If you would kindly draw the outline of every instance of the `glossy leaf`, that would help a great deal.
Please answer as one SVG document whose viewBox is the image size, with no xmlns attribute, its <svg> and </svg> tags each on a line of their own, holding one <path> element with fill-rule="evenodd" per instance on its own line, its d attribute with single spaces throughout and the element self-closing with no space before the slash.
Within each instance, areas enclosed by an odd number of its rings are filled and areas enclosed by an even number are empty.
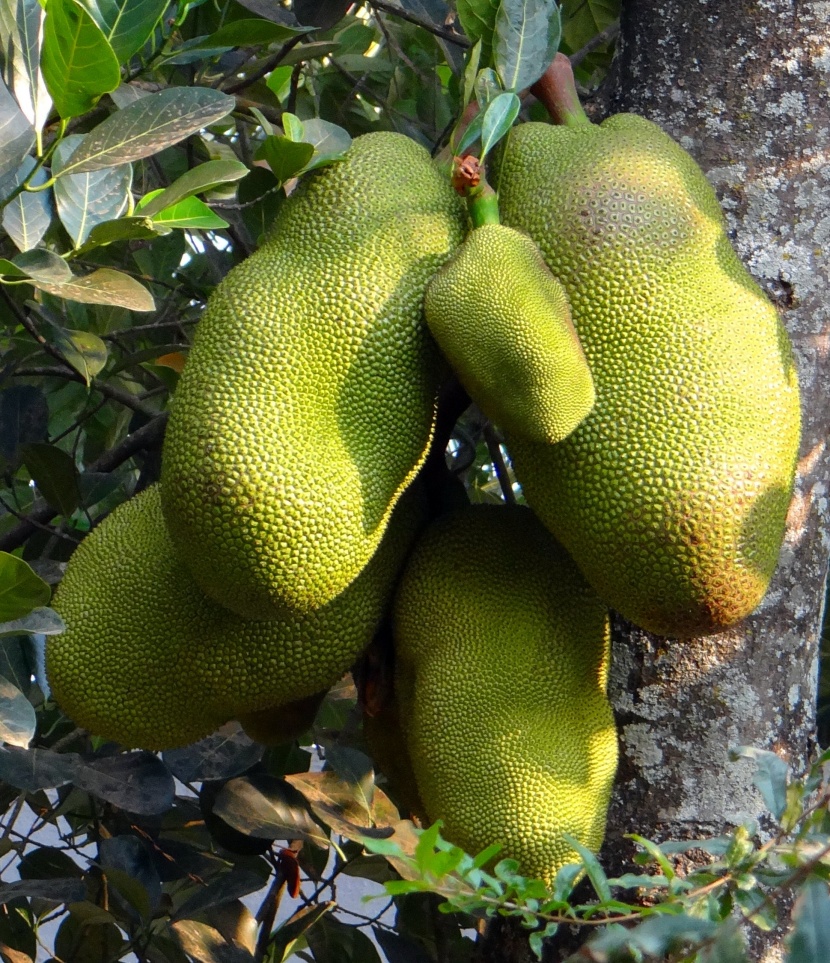
<svg viewBox="0 0 830 963">
<path fill-rule="evenodd" d="M 52 172 L 57 179 L 53 188 L 59 217 L 76 248 L 83 244 L 94 226 L 118 218 L 126 210 L 129 203 L 132 178 L 132 164 L 126 164 L 99 170 L 64 175 L 64 167 L 84 139 L 83 135 L 72 135 L 62 140 L 54 152 Z"/>
<path fill-rule="evenodd" d="M 182 903 L 173 915 L 173 919 L 182 919 L 198 915 L 217 906 L 244 897 L 263 888 L 263 880 L 258 874 L 239 869 L 213 880 Z"/>
<path fill-rule="evenodd" d="M 9 174 L 17 170 L 35 142 L 35 133 L 31 124 L 23 113 L 2 79 L 0 79 L 0 178 L 4 178 Z"/>
<path fill-rule="evenodd" d="M 752 747 L 744 746 L 736 749 L 729 755 L 733 758 L 747 758 L 753 760 L 755 767 L 753 781 L 761 794 L 768 809 L 779 820 L 787 807 L 787 786 L 789 771 L 787 763 L 774 753 Z"/>
<path fill-rule="evenodd" d="M 274 959 L 279 960 L 287 959 L 287 955 L 294 943 L 323 917 L 327 913 L 337 905 L 333 902 L 321 902 L 303 907 L 288 919 L 276 930 L 271 939 L 274 950 Z"/>
<path fill-rule="evenodd" d="M 91 250 L 114 243 L 127 240 L 143 240 L 159 236 L 159 231 L 155 229 L 149 217 L 124 217 L 96 224 L 90 231 L 85 242 L 73 252 L 75 257 L 83 257 Z"/>
<path fill-rule="evenodd" d="M 164 228 L 169 229 L 210 230 L 228 227 L 228 223 L 222 218 L 215 214 L 207 204 L 199 198 L 190 196 L 160 211 L 152 217 L 152 223 L 158 229 Z"/>
<path fill-rule="evenodd" d="M 302 794 L 286 782 L 269 776 L 257 775 L 230 780 L 222 789 L 214 805 L 214 813 L 240 832 L 263 838 L 288 840 L 301 839 L 319 846 L 328 846 L 328 840 L 323 831 L 312 819 Z"/>
<path fill-rule="evenodd" d="M 0 747 L 0 779 L 21 790 L 31 792 L 42 789 L 52 789 L 66 784 L 72 781 L 80 766 L 80 757 L 74 753 L 59 754 L 47 749 L 26 749 L 14 747 Z"/>
<path fill-rule="evenodd" d="M 10 745 L 24 748 L 28 746 L 35 733 L 37 725 L 35 710 L 24 694 L 5 677 L 0 676 L 0 740 Z"/>
<path fill-rule="evenodd" d="M 54 212 L 53 195 L 51 188 L 34 192 L 23 190 L 4 209 L 2 215 L 2 225 L 20 251 L 26 252 L 36 247 L 50 226 Z M 0 193 L 10 193 L 12 189 L 18 187 L 31 175 L 36 165 L 35 159 L 27 155 L 18 171 L 4 182 L 4 189 Z M 31 176 L 30 185 L 35 186 L 44 184 L 49 176 L 46 170 L 42 168 Z"/>
<path fill-rule="evenodd" d="M 227 941 L 220 931 L 207 923 L 186 919 L 171 923 L 171 927 L 182 947 L 190 959 L 196 960 L 200 963 L 254 963 L 255 958 L 249 950 Z"/>
<path fill-rule="evenodd" d="M 510 130 L 519 113 L 521 102 L 516 93 L 499 93 L 488 105 L 482 117 L 480 138 L 482 144 L 480 158 L 482 161 L 488 154 Z"/>
<path fill-rule="evenodd" d="M 263 141 L 255 157 L 265 159 L 278 181 L 284 183 L 299 173 L 311 159 L 314 153 L 314 147 L 310 144 L 294 141 L 285 136 L 277 135 L 270 135 Z"/>
<path fill-rule="evenodd" d="M 506 90 L 518 92 L 532 85 L 544 72 L 558 51 L 561 38 L 561 16 L 556 0 L 502 0 L 496 19 L 493 46 L 494 65 Z"/>
<path fill-rule="evenodd" d="M 593 852 L 583 845 L 577 840 L 568 834 L 563 834 L 566 841 L 579 855 L 582 860 L 586 873 L 602 903 L 611 901 L 612 896 L 606 875 Z"/>
<path fill-rule="evenodd" d="M 142 199 L 136 206 L 136 213 L 151 218 L 165 209 L 187 198 L 213 189 L 221 185 L 237 181 L 249 174 L 249 169 L 239 161 L 214 160 L 199 165 L 183 175 L 167 188 Z"/>
<path fill-rule="evenodd" d="M 149 815 L 166 813 L 172 804 L 174 796 L 174 784 L 172 775 L 160 759 L 148 752 L 133 752 L 87 759 L 73 781 L 76 785 L 95 796 L 129 812 Z"/>
<path fill-rule="evenodd" d="M 51 599 L 51 587 L 38 576 L 24 560 L 5 552 L 0 552 L 0 622 L 7 622 L 24 617 L 36 607 L 48 605 Z"/>
<path fill-rule="evenodd" d="M 313 144 L 315 152 L 310 162 L 306 164 L 305 170 L 312 170 L 322 166 L 330 164 L 334 160 L 342 158 L 350 148 L 352 139 L 348 132 L 340 126 L 318 118 L 312 118 L 303 122 L 303 142 Z"/>
<path fill-rule="evenodd" d="M 40 65 L 44 11 L 38 0 L 0 0 L 0 42 L 6 57 L 4 68 L 5 79 L 21 110 L 35 130 L 41 130 L 47 118 L 52 102 L 45 85 Z"/>
<path fill-rule="evenodd" d="M 149 291 L 141 284 L 128 275 L 110 268 L 99 268 L 89 274 L 61 284 L 51 284 L 36 282 L 37 287 L 55 296 L 83 303 L 119 306 L 141 312 L 154 311 L 155 303 Z"/>
<path fill-rule="evenodd" d="M 246 18 L 230 22 L 205 38 L 199 45 L 208 48 L 231 47 L 281 43 L 304 31 L 298 27 L 292 27 L 269 20 L 258 18 Z"/>
<path fill-rule="evenodd" d="M 88 172 L 115 166 L 155 154 L 227 115 L 234 107 L 234 99 L 218 91 L 206 88 L 169 88 L 145 97 L 133 104 L 113 114 L 86 135 L 80 145 L 63 168 L 63 174 Z"/>
<path fill-rule="evenodd" d="M 71 879 L 22 880 L 14 882 L 0 883 L 0 904 L 22 897 L 43 899 L 56 903 L 73 903 L 84 899 L 86 888 L 82 880 L 69 878 Z"/>
<path fill-rule="evenodd" d="M 42 60 L 43 74 L 55 107 L 61 117 L 66 119 L 78 116 L 91 109 L 102 94 L 115 89 L 120 83 L 120 73 L 118 61 L 112 48 L 101 30 L 79 0 L 49 0 L 45 21 Z"/>
<path fill-rule="evenodd" d="M 70 455 L 53 445 L 42 443 L 33 443 L 21 446 L 22 459 L 40 494 L 54 510 L 65 516 L 71 515 L 80 502 L 80 492 L 78 484 L 78 473 L 73 460 Z"/>
<path fill-rule="evenodd" d="M 72 279 L 72 272 L 65 260 L 53 252 L 42 249 L 38 249 L 24 252 L 14 257 L 13 264 L 28 277 L 39 282 L 54 284 L 61 284 Z"/>
<path fill-rule="evenodd" d="M 263 746 L 251 740 L 237 723 L 230 723 L 208 737 L 182 749 L 169 750 L 163 753 L 163 760 L 174 775 L 184 783 L 229 779 L 245 771 L 259 761 L 264 751 Z"/>
<path fill-rule="evenodd" d="M 80 0 L 84 7 L 95 21 L 110 44 L 119 64 L 125 63 L 142 48 L 151 36 L 155 27 L 168 5 L 168 0 L 97 0 Z"/>
<path fill-rule="evenodd" d="M 481 42 L 481 66 L 489 66 L 492 61 L 492 47 L 497 13 L 500 5 L 500 0 L 456 0 L 456 8 L 460 24 L 466 35 L 472 43 Z"/>
</svg>

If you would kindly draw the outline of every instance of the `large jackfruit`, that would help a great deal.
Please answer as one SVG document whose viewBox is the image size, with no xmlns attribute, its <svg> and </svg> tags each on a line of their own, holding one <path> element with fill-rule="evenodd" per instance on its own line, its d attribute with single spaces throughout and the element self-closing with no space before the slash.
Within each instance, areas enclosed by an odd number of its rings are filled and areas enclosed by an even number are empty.
<svg viewBox="0 0 830 963">
<path fill-rule="evenodd" d="M 203 590 L 220 603 L 248 617 L 268 618 L 294 611 L 311 611 L 335 598 L 362 570 L 378 546 L 393 506 L 426 457 L 432 429 L 437 388 L 445 369 L 422 318 L 423 293 L 428 280 L 462 240 L 466 217 L 460 200 L 422 147 L 402 135 L 383 132 L 357 137 L 343 161 L 312 174 L 280 209 L 270 239 L 217 287 L 199 324 L 190 356 L 176 391 L 164 452 L 162 482 L 164 512 L 171 534 Z"/>
<path fill-rule="evenodd" d="M 575 857 L 562 835 L 567 832 L 595 851 L 601 844 L 617 755 L 616 730 L 606 691 L 609 656 L 608 612 L 567 555 L 526 507 L 471 506 L 435 521 L 416 545 L 397 590 L 393 611 L 397 665 L 396 693 L 421 798 L 430 820 L 443 819 L 447 838 L 474 854 L 495 842 L 505 843 L 502 855 L 518 859 L 522 873 L 551 880 L 561 866 Z"/>
<path fill-rule="evenodd" d="M 514 430 L 538 441 L 556 443 L 568 435 L 589 414 L 595 399 L 593 380 L 571 320 L 567 298 L 561 285 L 549 271 L 533 241 L 523 233 L 501 224 L 486 224 L 475 229 L 427 287 L 424 306 L 427 325 L 464 386 L 484 413 L 506 430 Z"/>
<path fill-rule="evenodd" d="M 163 521 L 158 486 L 153 486 L 120 506 L 85 539 L 72 556 L 53 604 L 67 624 L 67 633 L 50 640 L 46 655 L 47 676 L 56 701 L 77 724 L 126 746 L 157 750 L 185 744 L 208 734 L 228 720 L 310 696 L 334 684 L 369 642 L 381 617 L 402 559 L 423 517 L 423 503 L 417 491 L 408 492 L 394 514 L 388 533 L 371 563 L 341 596 L 313 613 L 272 620 L 245 620 L 206 597 L 177 557 Z"/>
<path fill-rule="evenodd" d="M 517 432 L 506 434 L 515 469 L 529 504 L 566 547 L 599 593 L 628 619 L 656 633 L 681 637 L 718 631 L 741 619 L 759 605 L 776 564 L 792 489 L 800 426 L 797 374 L 790 343 L 776 311 L 731 249 L 716 196 L 693 159 L 654 124 L 633 115 L 618 115 L 598 126 L 560 127 L 529 123 L 511 132 L 498 175 L 503 221 L 530 234 L 569 296 L 575 324 L 593 375 L 598 398 L 593 412 L 568 439 L 556 446 L 537 445 Z"/>
</svg>

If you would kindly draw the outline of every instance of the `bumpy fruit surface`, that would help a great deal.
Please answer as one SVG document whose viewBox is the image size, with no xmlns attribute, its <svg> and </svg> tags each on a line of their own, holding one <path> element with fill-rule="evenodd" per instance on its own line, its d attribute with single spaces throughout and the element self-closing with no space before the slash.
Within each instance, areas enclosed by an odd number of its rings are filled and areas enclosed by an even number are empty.
<svg viewBox="0 0 830 963">
<path fill-rule="evenodd" d="M 720 631 L 750 613 L 762 599 L 776 564 L 792 489 L 800 428 L 798 381 L 791 346 L 776 311 L 731 249 L 716 196 L 693 159 L 655 125 L 634 115 L 617 115 L 599 126 L 563 127 L 527 123 L 511 133 L 497 180 L 503 221 L 530 234 L 568 295 L 576 327 L 594 378 L 598 398 L 592 413 L 569 438 L 555 447 L 534 443 L 517 432 L 507 434 L 508 446 L 529 504 L 566 547 L 599 593 L 628 619 L 658 634 L 681 637 Z"/>
<path fill-rule="evenodd" d="M 429 328 L 467 391 L 485 414 L 506 430 L 513 430 L 535 440 L 556 443 L 568 435 L 589 414 L 595 399 L 592 377 L 571 320 L 566 293 L 546 266 L 535 244 L 527 235 L 501 224 L 489 224 L 476 228 L 426 288 L 425 315 Z"/>
<path fill-rule="evenodd" d="M 66 623 L 68 632 L 49 641 L 46 660 L 47 676 L 56 701 L 79 726 L 128 746 L 157 750 L 182 745 L 205 736 L 230 719 L 309 696 L 335 684 L 369 642 L 385 608 L 395 575 L 423 516 L 417 492 L 408 493 L 399 504 L 379 551 L 354 583 L 334 601 L 311 614 L 272 620 L 245 620 L 204 596 L 176 554 L 163 522 L 158 485 L 122 504 L 83 541 L 71 558 L 53 604 Z"/>
<path fill-rule="evenodd" d="M 445 836 L 473 854 L 498 841 L 504 844 L 502 855 L 517 859 L 523 874 L 550 879 L 575 855 L 563 837 L 566 832 L 596 851 L 601 844 L 617 755 L 617 737 L 606 690 L 609 651 L 609 627 L 606 609 L 571 560 L 528 509 L 521 507 L 473 506 L 436 520 L 417 544 L 398 587 L 393 612 L 397 663 L 396 692 L 420 795 L 430 820 L 443 819 Z"/>
<path fill-rule="evenodd" d="M 162 480 L 164 513 L 172 536 L 201 588 L 218 602 L 248 617 L 270 618 L 294 611 L 310 612 L 342 593 L 374 555 L 395 503 L 426 457 L 433 424 L 436 393 L 445 368 L 421 316 L 425 285 L 463 238 L 465 216 L 460 200 L 422 147 L 398 133 L 371 133 L 356 139 L 343 161 L 312 174 L 280 208 L 270 239 L 218 286 L 201 321 L 175 396 L 164 452 Z"/>
</svg>

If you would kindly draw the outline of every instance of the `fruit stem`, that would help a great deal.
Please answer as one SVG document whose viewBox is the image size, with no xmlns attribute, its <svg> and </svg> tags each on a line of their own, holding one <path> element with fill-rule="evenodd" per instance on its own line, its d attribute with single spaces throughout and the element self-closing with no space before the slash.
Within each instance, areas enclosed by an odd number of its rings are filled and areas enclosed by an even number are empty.
<svg viewBox="0 0 830 963">
<path fill-rule="evenodd" d="M 540 79 L 529 90 L 541 102 L 548 112 L 554 124 L 572 127 L 582 127 L 591 123 L 580 103 L 576 89 L 573 71 L 568 56 L 558 52 L 554 59 Z"/>
<path fill-rule="evenodd" d="M 466 199 L 469 213 L 474 229 L 486 224 L 499 224 L 500 220 L 497 194 L 487 181 L 481 161 L 473 155 L 468 155 L 463 158 L 456 158 L 454 163 L 452 181 L 455 190 Z"/>
</svg>

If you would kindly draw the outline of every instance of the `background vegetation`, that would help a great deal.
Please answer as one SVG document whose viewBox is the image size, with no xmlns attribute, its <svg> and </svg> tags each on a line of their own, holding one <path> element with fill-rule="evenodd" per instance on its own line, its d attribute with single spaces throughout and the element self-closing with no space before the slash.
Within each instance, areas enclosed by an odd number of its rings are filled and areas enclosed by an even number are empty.
<svg viewBox="0 0 830 963">
<path fill-rule="evenodd" d="M 47 0 L 0 0 L 3 82 L 0 86 L 0 472 L 0 563 L 0 938 L 0 958 L 9 963 L 40 959 L 85 963 L 134 959 L 156 963 L 312 960 L 458 963 L 474 959 L 481 920 L 492 914 L 514 916 L 528 928 L 534 951 L 566 921 L 580 919 L 595 935 L 579 959 L 663 959 L 731 962 L 746 959 L 738 918 L 769 928 L 777 911 L 770 893 L 799 891 L 789 963 L 825 963 L 830 957 L 830 844 L 823 758 L 799 781 L 775 755 L 746 750 L 758 764 L 758 784 L 777 826 L 761 840 L 754 826 L 698 844 L 706 869 L 684 870 L 687 847 L 640 842 L 643 866 L 611 881 L 585 852 L 585 882 L 568 903 L 579 866 L 562 873 L 551 893 L 504 861 L 485 873 L 487 853 L 476 860 L 442 842 L 435 829 L 420 836 L 404 824 L 364 750 L 353 684 L 348 680 L 329 694 L 309 730 L 298 739 L 265 748 L 232 724 L 195 746 L 162 754 L 126 753 L 75 728 L 50 701 L 41 670 L 43 640 L 62 628 L 47 604 L 64 562 L 87 531 L 114 507 L 157 478 L 168 402 L 185 359 L 193 327 L 215 283 L 257 246 L 296 174 L 340 155 L 353 136 L 376 129 L 397 129 L 437 152 L 446 145 L 476 76 L 468 67 L 471 40 L 481 40 L 485 65 L 497 5 L 491 0 L 380 2 L 233 0 Z M 510 17 L 541 17 L 573 60 L 581 84 L 595 88 L 609 67 L 619 15 L 617 0 L 503 3 Z M 515 497 L 495 431 L 472 411 L 460 423 L 450 443 L 454 467 L 475 501 Z M 347 876 L 389 885 L 382 899 L 345 910 L 337 894 Z M 541 116 L 532 98 L 524 98 L 523 116 Z M 457 913 L 438 912 L 444 899 Z"/>
</svg>

